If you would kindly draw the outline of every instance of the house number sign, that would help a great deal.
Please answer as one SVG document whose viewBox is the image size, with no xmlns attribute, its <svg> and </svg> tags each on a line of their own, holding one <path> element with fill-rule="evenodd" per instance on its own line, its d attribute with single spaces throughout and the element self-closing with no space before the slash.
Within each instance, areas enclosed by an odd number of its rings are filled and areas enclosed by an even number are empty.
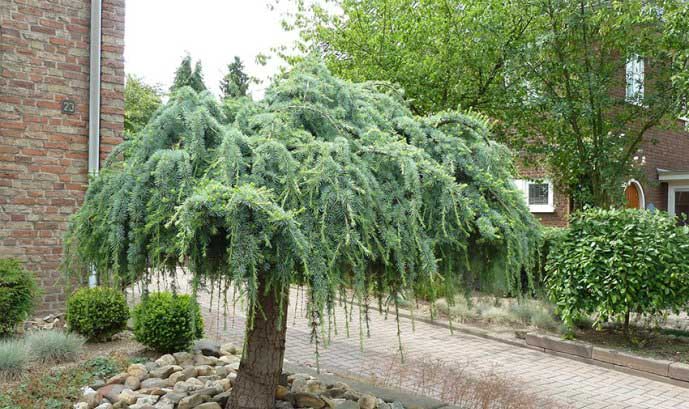
<svg viewBox="0 0 689 409">
<path fill-rule="evenodd" d="M 61 109 L 62 113 L 67 114 L 74 114 L 76 110 L 76 104 L 74 100 L 73 100 L 66 99 L 61 101 Z"/>
</svg>

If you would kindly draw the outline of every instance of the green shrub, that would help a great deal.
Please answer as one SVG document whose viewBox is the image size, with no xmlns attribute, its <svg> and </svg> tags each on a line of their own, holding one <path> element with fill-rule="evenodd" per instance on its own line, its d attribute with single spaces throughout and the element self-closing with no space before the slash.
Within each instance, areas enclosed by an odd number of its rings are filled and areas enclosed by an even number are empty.
<svg viewBox="0 0 689 409">
<path fill-rule="evenodd" d="M 124 329 L 129 316 L 129 311 L 124 294 L 116 289 L 104 287 L 95 287 L 93 288 L 81 288 L 70 296 L 67 303 L 66 319 L 70 330 L 78 333 L 90 340 L 101 341 L 110 339 L 115 334 Z"/>
<path fill-rule="evenodd" d="M 543 227 L 543 232 L 542 239 L 539 246 L 537 262 L 534 271 L 534 285 L 538 295 L 542 295 L 546 276 L 546 266 L 549 255 L 556 246 L 563 241 L 569 229 L 557 227 Z"/>
<path fill-rule="evenodd" d="M 509 311 L 515 321 L 522 323 L 527 325 L 531 323 L 532 318 L 537 312 L 542 310 L 543 308 L 535 302 L 528 300 L 520 300 L 519 302 L 511 304 L 509 308 Z"/>
<path fill-rule="evenodd" d="M 552 331 L 558 331 L 560 325 L 555 319 L 548 311 L 544 309 L 535 310 L 531 318 L 531 324 L 535 327 L 543 330 Z"/>
<path fill-rule="evenodd" d="M 0 380 L 15 380 L 21 377 L 28 362 L 28 356 L 26 348 L 23 342 L 12 340 L 8 340 L 4 341 L 0 341 Z"/>
<path fill-rule="evenodd" d="M 572 323 L 574 327 L 584 330 L 587 329 L 591 329 L 594 325 L 594 321 L 591 317 L 587 315 L 577 314 L 572 319 Z"/>
<path fill-rule="evenodd" d="M 19 261 L 14 259 L 0 259 L 0 312 L 0 337 L 9 335 L 13 333 L 16 325 L 27 318 L 32 311 L 34 306 L 34 302 L 38 294 L 36 282 L 33 274 L 24 269 Z"/>
<path fill-rule="evenodd" d="M 490 323 L 499 324 L 506 324 L 515 323 L 516 319 L 511 315 L 507 309 L 501 306 L 496 306 L 494 301 L 491 303 L 481 303 L 477 304 L 476 308 L 479 314 L 481 319 L 486 321 Z"/>
<path fill-rule="evenodd" d="M 67 333 L 56 331 L 39 331 L 29 335 L 26 339 L 26 343 L 31 354 L 31 358 L 41 363 L 61 363 L 76 360 L 81 352 L 85 340 L 81 335 Z"/>
<path fill-rule="evenodd" d="M 537 328 L 552 331 L 556 331 L 559 325 L 552 312 L 550 306 L 538 300 L 521 300 L 517 303 L 510 304 L 509 313 L 513 320 L 524 324 L 533 326 Z"/>
<path fill-rule="evenodd" d="M 550 255 L 546 266 L 548 291 L 551 298 L 557 305 L 563 320 L 571 329 L 575 316 L 597 314 L 597 324 L 612 318 L 626 317 L 624 330 L 628 330 L 629 313 L 656 314 L 666 310 L 678 311 L 685 308 L 689 299 L 689 228 L 678 226 L 676 219 L 662 212 L 652 212 L 634 209 L 588 209 L 572 216 L 569 230 L 564 239 Z"/>
<path fill-rule="evenodd" d="M 477 317 L 477 312 L 472 310 L 464 296 L 456 296 L 453 305 L 450 305 L 445 298 L 440 298 L 433 303 L 435 309 L 442 314 L 454 320 L 457 320 L 463 322 Z"/>
<path fill-rule="evenodd" d="M 203 322 L 199 305 L 190 295 L 176 295 L 166 292 L 152 294 L 145 298 L 140 304 L 135 307 L 133 315 L 134 319 L 134 333 L 137 340 L 143 344 L 160 352 L 167 353 L 180 351 L 189 349 L 195 339 L 201 338 L 203 334 Z"/>
</svg>

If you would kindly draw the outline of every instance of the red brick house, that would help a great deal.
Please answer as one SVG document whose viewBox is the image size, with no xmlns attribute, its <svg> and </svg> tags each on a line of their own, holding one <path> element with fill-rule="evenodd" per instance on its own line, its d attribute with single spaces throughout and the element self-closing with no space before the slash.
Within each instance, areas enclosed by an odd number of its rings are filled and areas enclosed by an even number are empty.
<svg viewBox="0 0 689 409">
<path fill-rule="evenodd" d="M 620 192 L 625 194 L 627 207 L 664 210 L 674 215 L 686 214 L 689 218 L 689 118 L 677 118 L 673 126 L 651 128 L 646 133 L 642 144 L 637 154 L 637 162 L 641 163 L 642 177 L 628 181 L 625 186 L 620 186 Z M 570 197 L 562 192 L 557 192 L 545 168 L 531 167 L 521 167 L 520 178 L 514 182 L 524 192 L 525 199 L 533 214 L 547 226 L 566 226 L 571 209 Z M 619 91 L 629 103 L 637 103 L 644 92 L 644 60 L 636 57 L 629 60 L 626 66 L 626 76 L 626 89 Z"/>
<path fill-rule="evenodd" d="M 43 302 L 39 311 L 63 310 L 66 296 L 60 270 L 62 239 L 69 217 L 81 203 L 87 185 L 89 172 L 98 171 L 99 161 L 122 139 L 124 106 L 124 0 L 0 0 L 0 257 L 14 257 L 25 261 L 28 268 L 37 274 L 43 289 Z"/>
</svg>

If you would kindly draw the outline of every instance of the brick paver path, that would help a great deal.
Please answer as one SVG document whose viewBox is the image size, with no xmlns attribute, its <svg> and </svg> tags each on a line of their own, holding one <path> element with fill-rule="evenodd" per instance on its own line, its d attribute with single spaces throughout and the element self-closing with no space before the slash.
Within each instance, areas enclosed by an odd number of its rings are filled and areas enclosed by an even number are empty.
<svg viewBox="0 0 689 409">
<path fill-rule="evenodd" d="M 563 405 L 578 408 L 689 408 L 689 389 L 647 379 L 528 349 L 518 347 L 458 332 L 451 334 L 446 328 L 418 321 L 413 332 L 411 320 L 400 317 L 400 325 L 406 365 L 399 366 L 397 325 L 393 315 L 386 318 L 376 312 L 371 313 L 371 338 L 364 338 L 364 350 L 360 350 L 360 340 L 358 329 L 358 311 L 356 306 L 353 312 L 354 323 L 350 324 L 350 338 L 345 335 L 343 308 L 336 311 L 338 335 L 332 331 L 331 341 L 327 348 L 320 348 L 320 368 L 324 371 L 393 378 L 420 361 L 440 360 L 448 365 L 461 367 L 468 375 L 477 376 L 490 372 L 496 373 L 525 390 Z M 310 343 L 311 335 L 302 300 L 293 290 L 289 314 L 286 353 L 286 359 L 293 363 L 311 366 L 315 365 L 314 345 Z M 198 300 L 203 304 L 208 337 L 242 343 L 245 322 L 238 306 L 234 315 L 231 306 L 225 321 L 217 306 L 210 307 L 210 296 L 201 293 Z M 416 387 L 425 381 L 416 378 Z M 417 376 L 427 378 L 426 373 Z"/>
</svg>

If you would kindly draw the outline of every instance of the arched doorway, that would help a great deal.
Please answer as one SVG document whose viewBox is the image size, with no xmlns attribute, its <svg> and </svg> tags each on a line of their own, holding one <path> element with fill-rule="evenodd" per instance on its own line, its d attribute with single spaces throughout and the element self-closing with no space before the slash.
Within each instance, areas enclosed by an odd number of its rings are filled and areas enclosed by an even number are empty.
<svg viewBox="0 0 689 409">
<path fill-rule="evenodd" d="M 625 206 L 627 208 L 632 208 L 645 209 L 645 199 L 643 190 L 639 182 L 635 180 L 631 180 L 627 185 L 625 189 L 625 199 L 626 197 Z"/>
</svg>

